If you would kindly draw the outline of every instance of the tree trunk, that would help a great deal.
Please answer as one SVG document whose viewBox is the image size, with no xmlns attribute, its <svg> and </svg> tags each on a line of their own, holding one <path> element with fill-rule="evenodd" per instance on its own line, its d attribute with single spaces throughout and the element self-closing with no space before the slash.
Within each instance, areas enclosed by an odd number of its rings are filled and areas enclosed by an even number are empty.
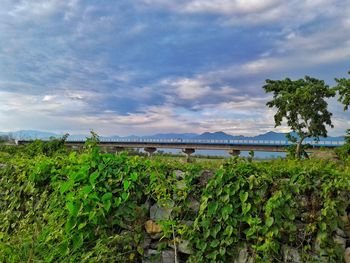
<svg viewBox="0 0 350 263">
<path fill-rule="evenodd" d="M 301 147 L 303 140 L 304 142 L 305 137 L 301 137 L 297 144 L 296 153 L 297 159 L 301 159 Z"/>
</svg>

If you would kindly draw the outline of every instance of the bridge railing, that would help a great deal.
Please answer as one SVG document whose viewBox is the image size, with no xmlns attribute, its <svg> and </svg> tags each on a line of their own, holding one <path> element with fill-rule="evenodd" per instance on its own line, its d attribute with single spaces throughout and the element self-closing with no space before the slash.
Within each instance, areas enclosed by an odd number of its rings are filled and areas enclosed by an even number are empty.
<svg viewBox="0 0 350 263">
<path fill-rule="evenodd" d="M 153 143 L 176 144 L 180 143 L 187 144 L 214 144 L 247 145 L 267 145 L 286 146 L 294 144 L 286 140 L 232 140 L 202 139 L 180 139 L 176 138 L 170 139 L 157 139 L 151 138 L 147 139 L 143 138 L 137 138 L 133 139 L 127 138 L 118 138 L 116 139 L 104 138 L 99 141 L 107 143 L 109 142 L 122 143 Z M 304 141 L 303 144 L 308 144 L 319 147 L 324 146 L 340 146 L 344 144 L 344 141 L 321 140 L 319 141 Z M 71 139 L 66 142 L 83 142 L 86 140 Z"/>
</svg>

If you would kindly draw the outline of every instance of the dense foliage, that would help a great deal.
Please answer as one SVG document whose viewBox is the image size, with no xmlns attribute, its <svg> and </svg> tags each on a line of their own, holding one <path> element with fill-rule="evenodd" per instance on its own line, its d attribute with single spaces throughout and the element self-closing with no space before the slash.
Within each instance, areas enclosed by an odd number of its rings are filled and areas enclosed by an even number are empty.
<svg viewBox="0 0 350 263">
<path fill-rule="evenodd" d="M 44 145 L 39 142 L 16 150 L 3 147 L 0 157 L 0 210 L 0 262 L 136 262 L 147 256 L 149 247 L 153 245 L 155 249 L 162 250 L 186 240 L 190 242 L 188 255 L 183 255 L 180 260 L 194 262 L 233 262 L 243 251 L 258 262 L 279 262 L 283 260 L 283 246 L 298 250 L 304 262 L 319 262 L 322 256 L 330 262 L 338 262 L 342 260 L 344 248 L 334 238 L 341 228 L 344 232 L 349 222 L 344 217 L 350 210 L 350 163 L 346 161 L 337 162 L 307 160 L 303 161 L 281 160 L 257 162 L 234 158 L 212 172 L 215 164 L 193 163 L 166 162 L 156 158 L 152 159 L 136 156 L 127 156 L 124 152 L 118 155 L 101 153 L 96 144 L 96 138 L 91 138 L 81 153 L 70 152 L 57 142 Z M 155 204 L 171 204 L 171 213 L 167 219 L 157 221 L 162 230 L 157 240 L 145 231 L 145 224 L 150 218 L 149 207 Z M 200 202 L 200 210 L 193 209 L 193 199 Z M 176 171 L 180 168 L 184 172 L 180 179 Z"/>
<path fill-rule="evenodd" d="M 350 79 L 344 78 L 336 78 L 335 80 L 337 83 L 336 89 L 338 90 L 339 96 L 339 102 L 341 102 L 344 106 L 344 111 L 349 109 L 350 103 Z M 350 74 L 350 70 L 348 73 Z"/>
<path fill-rule="evenodd" d="M 274 107 L 278 110 L 274 116 L 276 127 L 282 125 L 282 121 L 286 120 L 287 124 L 291 129 L 293 131 L 297 133 L 298 137 L 289 137 L 290 141 L 297 142 L 296 155 L 301 158 L 301 146 L 304 139 L 312 137 L 317 138 L 321 136 L 326 137 L 327 135 L 327 130 L 326 125 L 333 127 L 331 119 L 332 114 L 328 109 L 328 104 L 326 99 L 336 96 L 335 90 L 326 85 L 324 81 L 307 76 L 304 79 L 292 80 L 288 78 L 281 80 L 266 80 L 266 83 L 263 87 L 266 93 L 273 93 L 273 99 L 265 104 L 269 107 Z"/>
</svg>

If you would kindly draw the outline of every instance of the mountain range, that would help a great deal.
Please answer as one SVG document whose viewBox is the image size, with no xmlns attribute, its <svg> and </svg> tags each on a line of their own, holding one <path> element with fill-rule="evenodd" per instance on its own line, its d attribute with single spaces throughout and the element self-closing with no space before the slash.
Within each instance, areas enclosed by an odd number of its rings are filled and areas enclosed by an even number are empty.
<svg viewBox="0 0 350 263">
<path fill-rule="evenodd" d="M 117 135 L 113 136 L 101 136 L 101 139 L 116 139 L 120 138 L 129 139 L 194 139 L 204 139 L 227 140 L 286 140 L 287 133 L 280 133 L 271 131 L 266 133 L 255 136 L 249 137 L 241 135 L 235 136 L 236 135 L 231 135 L 221 131 L 216 132 L 206 132 L 201 134 L 191 133 L 174 133 L 158 134 L 143 136 L 136 136 L 134 135 L 122 137 Z M 58 138 L 63 136 L 65 134 L 61 134 L 32 130 L 19 130 L 21 131 L 9 132 L 0 132 L 0 136 L 3 135 L 8 135 L 16 139 L 48 139 L 52 137 Z M 68 139 L 77 140 L 83 140 L 90 136 L 88 135 L 70 135 Z M 324 138 L 320 138 L 320 140 L 327 140 L 340 141 L 344 140 L 344 136 L 333 137 L 328 137 Z M 293 133 L 291 134 L 295 136 L 297 134 Z M 307 139 L 312 141 L 312 138 Z"/>
</svg>

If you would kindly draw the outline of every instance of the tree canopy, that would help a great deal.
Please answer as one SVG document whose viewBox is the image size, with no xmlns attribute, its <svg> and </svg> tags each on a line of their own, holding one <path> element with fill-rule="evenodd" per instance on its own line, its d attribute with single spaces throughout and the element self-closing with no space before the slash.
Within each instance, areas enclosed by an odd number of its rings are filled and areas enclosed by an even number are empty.
<svg viewBox="0 0 350 263">
<path fill-rule="evenodd" d="M 326 99 L 335 96 L 335 90 L 326 85 L 324 81 L 307 76 L 304 79 L 292 80 L 289 78 L 282 80 L 272 80 L 268 79 L 263 87 L 266 93 L 273 93 L 273 99 L 265 104 L 268 106 L 277 108 L 277 112 L 274 116 L 275 123 L 275 127 L 281 126 L 284 119 L 287 121 L 287 125 L 291 128 L 292 131 L 296 132 L 299 137 L 294 139 L 298 142 L 296 152 L 299 158 L 301 153 L 301 145 L 305 138 L 312 137 L 318 138 L 319 136 L 327 137 L 327 130 L 326 125 L 333 127 L 331 119 L 332 113 L 328 111 L 328 104 Z"/>
<path fill-rule="evenodd" d="M 338 99 L 343 105 L 344 103 L 344 110 L 348 110 L 348 109 L 350 105 L 350 79 L 342 78 L 336 78 L 337 85 L 336 88 L 338 90 L 339 94 L 339 99 Z M 347 73 L 350 74 L 350 71 Z"/>
</svg>

